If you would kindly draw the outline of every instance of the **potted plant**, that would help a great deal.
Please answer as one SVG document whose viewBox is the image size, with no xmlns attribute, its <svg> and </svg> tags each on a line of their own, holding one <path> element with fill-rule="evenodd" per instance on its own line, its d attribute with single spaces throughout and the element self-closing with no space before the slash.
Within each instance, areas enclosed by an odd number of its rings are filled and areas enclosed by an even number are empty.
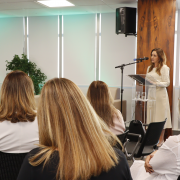
<svg viewBox="0 0 180 180">
<path fill-rule="evenodd" d="M 6 60 L 7 64 L 6 65 L 6 71 L 9 70 L 13 71 L 16 70 L 20 70 L 24 72 L 30 76 L 32 80 L 34 85 L 35 93 L 36 95 L 40 94 L 41 87 L 40 86 L 46 82 L 44 81 L 48 78 L 47 77 L 43 72 L 42 74 L 41 69 L 37 68 L 37 66 L 34 62 L 28 61 L 27 56 L 24 54 L 22 54 L 22 58 L 21 58 L 17 55 L 15 55 L 12 61 L 10 61 Z"/>
</svg>

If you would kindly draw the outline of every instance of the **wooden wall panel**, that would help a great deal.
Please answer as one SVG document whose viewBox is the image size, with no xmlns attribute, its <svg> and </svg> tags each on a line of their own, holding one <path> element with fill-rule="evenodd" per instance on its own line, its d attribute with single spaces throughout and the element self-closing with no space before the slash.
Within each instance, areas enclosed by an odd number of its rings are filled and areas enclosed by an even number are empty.
<svg viewBox="0 0 180 180">
<path fill-rule="evenodd" d="M 168 91 L 171 113 L 172 115 L 172 109 L 173 87 L 173 72 L 174 50 L 174 41 L 175 23 L 176 1 L 174 0 L 138 0 L 138 20 L 137 43 L 137 58 L 145 57 L 149 57 L 149 60 L 137 64 L 137 69 L 136 73 L 139 74 L 145 74 L 148 66 L 150 65 L 150 51 L 154 48 L 158 48 L 158 47 L 163 49 L 167 57 L 167 64 L 170 68 L 170 86 L 168 87 Z M 166 137 L 167 137 L 172 134 L 172 129 L 166 131 Z"/>
</svg>

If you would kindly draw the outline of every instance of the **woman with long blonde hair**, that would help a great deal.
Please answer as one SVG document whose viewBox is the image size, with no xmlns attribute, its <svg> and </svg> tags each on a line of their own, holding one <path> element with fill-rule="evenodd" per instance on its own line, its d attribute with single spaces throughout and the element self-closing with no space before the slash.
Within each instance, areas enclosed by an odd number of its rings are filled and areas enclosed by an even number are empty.
<svg viewBox="0 0 180 180">
<path fill-rule="evenodd" d="M 108 180 L 112 179 L 131 180 L 131 176 L 127 162 L 122 152 L 112 147 L 118 140 L 108 129 L 105 123 L 101 120 L 79 88 L 70 80 L 63 78 L 54 78 L 46 83 L 42 89 L 40 99 L 40 101 L 37 114 L 39 127 L 39 137 L 40 141 L 39 148 L 32 150 L 26 158 L 21 168 L 18 178 L 18 180 L 32 180 L 36 179 L 51 180 L 96 180 L 104 179 Z"/>
<path fill-rule="evenodd" d="M 89 101 L 95 110 L 98 115 L 103 119 L 113 133 L 117 135 L 120 134 L 122 134 L 125 130 L 125 126 L 124 122 L 123 117 L 120 111 L 115 108 L 113 104 L 113 100 L 109 90 L 108 86 L 105 82 L 101 81 L 93 81 L 88 88 L 87 97 Z"/>
</svg>

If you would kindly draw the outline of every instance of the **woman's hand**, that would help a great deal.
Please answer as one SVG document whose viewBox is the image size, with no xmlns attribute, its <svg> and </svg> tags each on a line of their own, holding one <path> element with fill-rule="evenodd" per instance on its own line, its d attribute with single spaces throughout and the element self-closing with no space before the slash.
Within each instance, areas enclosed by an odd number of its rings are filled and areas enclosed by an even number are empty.
<svg viewBox="0 0 180 180">
<path fill-rule="evenodd" d="M 149 157 L 148 155 L 145 161 L 145 168 L 146 172 L 149 172 L 150 174 L 155 171 L 153 169 L 152 167 L 149 163 L 149 162 L 154 155 L 150 154 Z"/>
<path fill-rule="evenodd" d="M 153 169 L 152 167 L 149 163 L 149 162 L 154 155 L 157 151 L 155 151 L 148 156 L 147 157 L 145 161 L 145 166 L 146 172 L 149 172 L 150 174 L 155 171 Z"/>
</svg>

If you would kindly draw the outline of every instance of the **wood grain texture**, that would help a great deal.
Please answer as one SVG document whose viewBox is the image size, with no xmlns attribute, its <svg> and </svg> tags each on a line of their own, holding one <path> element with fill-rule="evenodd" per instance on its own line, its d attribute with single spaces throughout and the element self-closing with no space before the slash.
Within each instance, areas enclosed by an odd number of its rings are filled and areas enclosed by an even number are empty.
<svg viewBox="0 0 180 180">
<path fill-rule="evenodd" d="M 172 111 L 173 89 L 173 75 L 174 53 L 174 41 L 175 23 L 176 1 L 174 0 L 138 0 L 138 20 L 137 43 L 137 58 L 148 57 L 150 58 L 150 53 L 152 49 L 157 48 L 162 48 L 164 51 L 166 55 L 167 59 L 167 64 L 170 68 L 170 86 L 167 88 L 169 97 L 170 107 L 171 113 L 172 115 Z M 147 68 L 150 64 L 150 60 L 148 60 L 137 64 L 137 69 L 136 73 L 139 74 L 145 74 L 147 70 Z M 166 133 L 166 139 L 172 133 L 172 129 L 167 129 L 165 135 Z"/>
</svg>

